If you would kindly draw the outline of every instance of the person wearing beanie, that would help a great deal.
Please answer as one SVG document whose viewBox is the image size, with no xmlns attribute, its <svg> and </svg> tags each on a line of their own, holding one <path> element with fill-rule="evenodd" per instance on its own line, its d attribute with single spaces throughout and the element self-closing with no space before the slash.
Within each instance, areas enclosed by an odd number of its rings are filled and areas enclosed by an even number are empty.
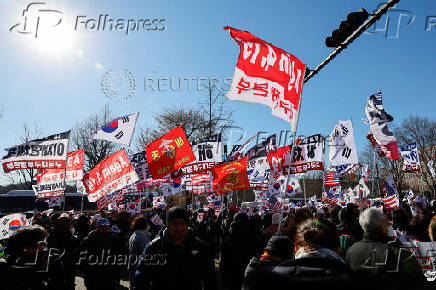
<svg viewBox="0 0 436 290">
<path fill-rule="evenodd" d="M 265 289 L 269 288 L 269 279 L 264 279 L 270 275 L 270 272 L 274 267 L 288 260 L 292 259 L 294 245 L 293 244 L 289 237 L 282 235 L 273 235 L 270 239 L 261 256 L 252 258 L 246 269 L 242 286 L 243 289 Z"/>
<path fill-rule="evenodd" d="M 186 209 L 177 206 L 169 209 L 166 214 L 166 227 L 160 232 L 158 236 L 147 245 L 137 267 L 133 289 L 177 289 L 181 287 L 185 289 L 216 289 L 216 284 L 214 260 L 206 244 L 200 239 L 192 234 L 189 228 L 189 215 Z"/>
</svg>

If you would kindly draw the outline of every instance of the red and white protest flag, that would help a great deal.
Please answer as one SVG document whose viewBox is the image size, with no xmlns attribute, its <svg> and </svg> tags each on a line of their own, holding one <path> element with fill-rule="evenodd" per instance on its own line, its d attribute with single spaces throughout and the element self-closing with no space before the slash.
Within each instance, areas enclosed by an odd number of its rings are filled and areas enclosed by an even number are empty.
<svg viewBox="0 0 436 290">
<path fill-rule="evenodd" d="M 66 165 L 69 141 L 70 131 L 65 132 L 34 140 L 5 149 L 8 153 L 3 158 L 2 163 L 4 172 L 7 173 L 15 170 L 36 168 L 34 169 L 65 169 Z"/>
<path fill-rule="evenodd" d="M 121 149 L 108 157 L 94 167 L 90 172 L 85 174 L 83 178 L 83 183 L 88 193 L 88 199 L 91 203 L 97 201 L 100 197 L 112 192 L 123 188 L 138 181 L 139 180 L 134 168 L 133 168 L 125 151 Z"/>
<path fill-rule="evenodd" d="M 97 130 L 93 135 L 92 139 L 99 139 L 122 144 L 126 145 L 130 145 L 130 143 L 134 133 L 136 122 L 137 117 L 139 113 L 132 114 L 117 118 L 104 125 L 101 129 Z"/>
<path fill-rule="evenodd" d="M 291 123 L 291 130 L 295 133 L 296 129 L 300 105 L 302 87 L 304 79 L 306 66 L 301 61 L 291 54 L 261 39 L 254 36 L 248 32 L 235 29 L 227 26 L 223 28 L 229 30 L 231 37 L 240 45 L 240 52 L 237 65 L 236 65 L 232 83 L 230 88 L 226 95 L 228 99 L 252 103 L 264 104 L 270 107 L 272 111 L 272 115 Z"/>
<path fill-rule="evenodd" d="M 182 127 L 178 126 L 160 138 L 154 141 L 146 147 L 146 153 L 149 169 L 154 179 L 159 179 L 196 160 L 196 159 Z"/>
<path fill-rule="evenodd" d="M 385 156 L 392 160 L 398 160 L 399 156 L 398 147 L 396 139 L 393 133 L 388 129 L 387 122 L 393 121 L 393 117 L 391 115 L 387 114 L 383 107 L 382 98 L 382 94 L 378 93 L 370 96 L 367 103 L 366 110 L 366 114 L 370 124 L 370 131 L 367 136 L 371 143 L 373 147 L 377 148 L 379 156 Z"/>
<path fill-rule="evenodd" d="M 83 176 L 83 164 L 84 149 L 79 150 L 68 153 L 66 165 L 66 169 L 39 169 L 35 177 L 37 180 L 38 184 L 44 184 L 56 182 L 65 180 L 66 181 L 73 181 L 82 180 Z"/>
</svg>

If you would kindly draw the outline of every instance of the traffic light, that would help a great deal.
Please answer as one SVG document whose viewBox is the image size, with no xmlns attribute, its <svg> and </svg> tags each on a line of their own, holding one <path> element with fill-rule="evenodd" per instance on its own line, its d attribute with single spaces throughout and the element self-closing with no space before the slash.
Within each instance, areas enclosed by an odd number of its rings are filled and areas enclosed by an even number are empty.
<svg viewBox="0 0 436 290">
<path fill-rule="evenodd" d="M 361 9 L 360 11 L 348 14 L 346 21 L 342 21 L 338 29 L 337 29 L 332 32 L 332 35 L 326 38 L 325 43 L 327 47 L 337 47 L 344 41 L 358 28 L 365 22 L 369 15 L 365 9 Z"/>
</svg>

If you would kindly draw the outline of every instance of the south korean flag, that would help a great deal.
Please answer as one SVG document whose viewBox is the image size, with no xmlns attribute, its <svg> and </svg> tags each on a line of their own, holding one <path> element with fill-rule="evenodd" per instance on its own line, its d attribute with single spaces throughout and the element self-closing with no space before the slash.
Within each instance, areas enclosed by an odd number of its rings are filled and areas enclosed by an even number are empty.
<svg viewBox="0 0 436 290">
<path fill-rule="evenodd" d="M 128 115 L 114 119 L 106 124 L 100 129 L 96 131 L 93 135 L 92 139 L 98 139 L 126 145 L 130 145 L 130 143 L 134 133 L 136 122 L 137 117 L 139 113 Z"/>
</svg>

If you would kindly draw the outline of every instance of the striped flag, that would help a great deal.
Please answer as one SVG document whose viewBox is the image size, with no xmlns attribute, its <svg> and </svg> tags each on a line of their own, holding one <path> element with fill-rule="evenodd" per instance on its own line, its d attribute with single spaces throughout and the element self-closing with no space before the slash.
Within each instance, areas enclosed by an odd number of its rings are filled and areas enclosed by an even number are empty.
<svg viewBox="0 0 436 290">
<path fill-rule="evenodd" d="M 394 183 L 393 176 L 389 175 L 386 179 L 385 183 L 382 185 L 382 189 L 386 196 L 382 199 L 385 204 L 386 207 L 389 208 L 394 209 L 399 207 L 399 202 L 398 193 Z"/>
<path fill-rule="evenodd" d="M 274 196 L 272 194 L 268 199 L 266 205 L 272 212 L 277 212 L 281 210 L 283 204 Z"/>
<path fill-rule="evenodd" d="M 97 210 L 101 210 L 107 207 L 110 203 L 114 202 L 118 204 L 119 203 L 121 203 L 124 199 L 125 198 L 123 192 L 121 191 L 116 191 L 116 192 L 108 194 L 103 196 L 97 200 Z"/>
<path fill-rule="evenodd" d="M 329 172 L 324 174 L 324 184 L 327 185 L 331 185 L 335 186 L 340 185 L 339 178 L 335 176 L 333 172 L 331 171 Z"/>
<path fill-rule="evenodd" d="M 326 205 L 334 205 L 338 203 L 338 199 L 333 195 L 335 194 L 328 193 L 328 194 L 324 192 L 322 196 L 322 203 Z"/>
</svg>

